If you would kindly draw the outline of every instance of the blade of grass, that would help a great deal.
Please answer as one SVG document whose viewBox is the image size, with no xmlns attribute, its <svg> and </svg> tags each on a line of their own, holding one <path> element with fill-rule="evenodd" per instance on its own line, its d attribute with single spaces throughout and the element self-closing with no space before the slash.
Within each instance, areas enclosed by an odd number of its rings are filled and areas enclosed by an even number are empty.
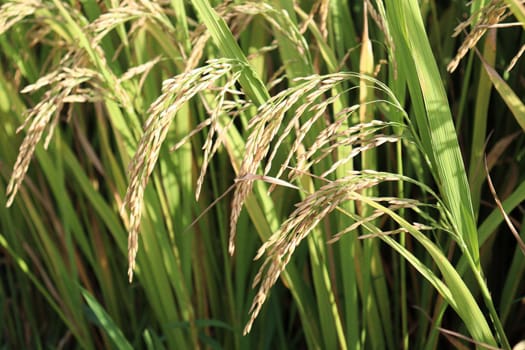
<svg viewBox="0 0 525 350">
<path fill-rule="evenodd" d="M 516 121 L 520 125 L 521 129 L 525 131 L 525 106 L 521 100 L 512 89 L 500 76 L 496 71 L 487 61 L 480 57 L 481 60 L 488 76 L 513 115 Z"/>
<path fill-rule="evenodd" d="M 225 57 L 236 60 L 242 64 L 244 68 L 239 81 L 245 92 L 252 100 L 257 107 L 268 99 L 269 95 L 262 81 L 257 77 L 237 43 L 231 32 L 222 18 L 218 16 L 207 0 L 192 0 L 193 5 L 199 14 L 214 40 L 217 45 Z"/>
<path fill-rule="evenodd" d="M 81 292 L 87 303 L 87 304 L 93 313 L 99 326 L 106 332 L 112 341 L 116 349 L 127 350 L 133 349 L 132 345 L 128 341 L 124 336 L 122 332 L 107 313 L 104 309 L 92 295 L 86 290 L 80 287 Z"/>
<path fill-rule="evenodd" d="M 432 243 L 427 237 L 398 215 L 390 210 L 373 201 L 363 196 L 356 195 L 358 199 L 373 207 L 386 213 L 410 233 L 429 253 L 440 270 L 447 285 L 442 284 L 434 273 L 423 268 L 420 263 L 411 258 L 408 260 L 430 282 L 462 318 L 474 339 L 490 345 L 496 345 L 496 341 L 484 316 L 474 298 L 463 281 L 461 277 L 437 245 Z M 397 242 L 386 235 L 379 234 L 379 237 L 399 252 L 406 258 L 409 258 L 411 254 Z"/>
<path fill-rule="evenodd" d="M 481 275 L 479 252 L 478 234 L 474 222 L 474 217 L 470 193 L 456 135 L 446 97 L 435 61 L 427 39 L 420 15 L 417 11 L 418 5 L 412 0 L 400 3 L 390 0 L 387 7 L 387 15 L 393 27 L 392 34 L 398 50 L 398 55 L 402 55 L 404 66 L 405 72 L 410 72 L 408 64 L 415 68 L 415 74 L 407 74 L 408 85 L 414 99 L 422 99 L 422 104 L 415 104 L 418 121 L 418 131 L 422 133 L 421 138 L 429 138 L 428 143 L 424 144 L 426 154 L 432 154 L 431 160 L 436 171 L 435 175 L 446 205 L 451 214 L 451 218 L 460 239 L 460 247 L 465 251 L 471 267 L 483 292 L 484 299 L 503 345 L 508 347 L 508 343 L 492 303 L 492 300 Z M 495 340 L 490 330 L 465 314 L 463 319 L 475 340 L 495 345 Z"/>
<path fill-rule="evenodd" d="M 436 173 L 437 181 L 444 196 L 445 202 L 452 215 L 459 234 L 465 241 L 467 249 L 476 267 L 479 268 L 479 246 L 474 222 L 470 191 L 468 185 L 456 135 L 446 96 L 436 64 L 423 27 L 421 18 L 417 10 L 418 6 L 412 0 L 396 4 L 391 0 L 387 2 L 391 17 L 397 15 L 393 12 L 404 10 L 403 21 L 395 21 L 399 26 L 394 29 L 394 39 L 398 41 L 402 40 L 406 46 L 399 47 L 398 55 L 407 55 L 416 74 L 407 74 L 409 88 L 413 91 L 417 89 L 421 91 L 424 109 L 417 111 L 418 125 L 418 131 L 422 133 L 421 138 L 428 137 L 429 147 L 424 151 L 433 154 L 432 160 Z M 402 48 L 406 48 L 408 52 L 401 52 Z M 425 121 L 420 120 L 426 117 Z"/>
</svg>

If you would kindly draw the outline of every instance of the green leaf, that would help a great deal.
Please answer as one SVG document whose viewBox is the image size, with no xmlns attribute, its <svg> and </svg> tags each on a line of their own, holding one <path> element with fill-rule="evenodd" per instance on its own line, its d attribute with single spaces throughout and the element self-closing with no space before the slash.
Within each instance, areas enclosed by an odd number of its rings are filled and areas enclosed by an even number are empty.
<svg viewBox="0 0 525 350">
<path fill-rule="evenodd" d="M 480 57 L 484 67 L 488 75 L 494 86 L 499 93 L 501 97 L 509 108 L 523 131 L 525 131 L 525 106 L 521 100 L 514 92 L 512 89 L 501 77 L 484 59 Z"/>
<path fill-rule="evenodd" d="M 127 340 L 123 334 L 121 330 L 114 322 L 104 309 L 92 295 L 88 291 L 81 287 L 79 287 L 83 296 L 94 315 L 98 324 L 101 328 L 109 337 L 112 341 L 116 349 L 125 350 L 133 350 L 132 346 Z"/>
</svg>

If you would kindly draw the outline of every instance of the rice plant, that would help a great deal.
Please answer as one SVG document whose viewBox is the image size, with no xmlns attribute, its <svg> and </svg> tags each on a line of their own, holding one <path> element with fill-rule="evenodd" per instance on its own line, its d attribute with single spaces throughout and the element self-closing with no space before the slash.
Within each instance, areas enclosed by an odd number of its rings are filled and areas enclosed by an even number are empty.
<svg viewBox="0 0 525 350">
<path fill-rule="evenodd" d="M 514 0 L 448 2 L 404 0 L 346 1 L 158 1 L 140 0 L 110 1 L 8 0 L 0 6 L 0 118 L 0 192 L 5 204 L 0 211 L 2 346 L 6 348 L 287 349 L 441 349 L 446 348 L 519 349 L 524 339 L 523 276 L 525 267 L 521 207 L 525 194 L 522 150 L 525 109 L 523 105 L 523 47 L 524 2 Z"/>
</svg>

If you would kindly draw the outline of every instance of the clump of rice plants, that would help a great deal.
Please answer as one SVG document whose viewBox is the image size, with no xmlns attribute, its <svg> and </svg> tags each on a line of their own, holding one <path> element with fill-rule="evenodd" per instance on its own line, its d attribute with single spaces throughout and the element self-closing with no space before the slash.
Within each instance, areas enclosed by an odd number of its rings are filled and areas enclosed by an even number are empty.
<svg viewBox="0 0 525 350">
<path fill-rule="evenodd" d="M 511 348 L 523 340 L 524 248 L 520 207 L 525 195 L 522 148 L 525 110 L 522 99 L 523 7 L 519 1 L 419 2 L 413 0 L 228 2 L 127 0 L 120 2 L 37 0 L 7 0 L 0 6 L 0 147 L 0 192 L 5 204 L 0 210 L 1 269 L 0 302 L 4 317 L 0 343 L 7 348 L 59 348 L 236 349 L 257 348 L 362 349 Z"/>
</svg>

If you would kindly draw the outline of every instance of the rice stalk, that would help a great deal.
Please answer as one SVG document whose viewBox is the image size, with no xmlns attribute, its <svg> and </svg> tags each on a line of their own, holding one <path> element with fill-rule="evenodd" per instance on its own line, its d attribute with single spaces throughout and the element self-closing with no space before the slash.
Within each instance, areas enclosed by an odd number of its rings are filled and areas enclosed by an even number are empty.
<svg viewBox="0 0 525 350">
<path fill-rule="evenodd" d="M 18 23 L 27 17 L 34 14 L 38 10 L 45 7 L 44 6 L 43 2 L 38 0 L 31 0 L 27 1 L 23 0 L 15 0 L 4 3 L 0 8 L 0 35 L 6 32 L 14 25 Z"/>
<path fill-rule="evenodd" d="M 357 194 L 364 190 L 372 188 L 385 181 L 398 181 L 400 177 L 392 174 L 373 172 L 360 172 L 356 171 L 343 178 L 330 181 L 309 195 L 302 201 L 295 206 L 297 207 L 283 223 L 277 232 L 272 235 L 259 249 L 255 259 L 259 259 L 264 255 L 265 259 L 253 281 L 253 287 L 259 286 L 259 289 L 252 303 L 250 310 L 250 318 L 244 329 L 244 334 L 249 333 L 267 298 L 270 290 L 286 267 L 297 247 L 319 223 L 336 210 L 341 212 L 340 207 L 344 202 L 358 200 L 363 197 Z M 350 228 L 333 236 L 329 243 L 335 242 L 345 234 L 362 226 L 373 225 L 374 220 L 388 213 L 380 209 L 364 219 L 344 211 L 342 215 L 351 215 L 356 221 Z M 397 198 L 368 197 L 367 200 L 379 203 L 388 202 L 390 212 L 404 208 L 416 208 L 421 204 L 417 201 L 405 200 Z M 407 231 L 400 227 L 399 229 L 381 232 L 380 235 L 385 234 L 389 235 Z M 432 229 L 427 225 L 414 223 L 414 227 L 421 229 Z M 241 182 L 249 180 L 239 179 Z"/>
<path fill-rule="evenodd" d="M 24 123 L 18 130 L 28 127 L 27 134 L 20 148 L 10 181 L 7 187 L 7 207 L 11 206 L 14 199 L 27 171 L 36 146 L 47 129 L 48 133 L 43 147 L 47 148 L 59 119 L 61 112 L 66 104 L 93 102 L 103 100 L 112 100 L 120 102 L 130 116 L 134 115 L 128 94 L 121 86 L 118 80 L 107 66 L 107 62 L 103 51 L 96 41 L 91 41 L 92 45 L 86 44 L 91 34 L 90 30 L 82 31 L 82 36 L 78 42 L 64 32 L 59 31 L 68 42 L 65 52 L 58 65 L 57 69 L 39 78 L 36 82 L 25 87 L 20 93 L 32 93 L 44 87 L 48 89 L 41 100 L 32 108 L 28 109 L 26 118 Z M 57 4 L 56 8 L 51 7 L 45 8 L 49 11 L 57 11 L 60 16 L 67 12 L 67 18 L 74 22 L 76 30 L 86 20 L 79 12 L 70 9 L 64 4 Z M 5 3 L 4 14 L 0 8 L 0 18 L 8 17 L 10 7 Z M 45 14 L 41 14 L 35 21 L 45 23 L 46 19 Z M 50 29 L 59 30 L 50 25 Z M 12 25 L 14 20 L 7 21 Z M 22 19 L 17 17 L 18 22 Z M 36 6 L 36 2 L 31 4 Z"/>
<path fill-rule="evenodd" d="M 25 122 L 19 127 L 17 131 L 27 128 L 27 134 L 20 146 L 16 162 L 6 192 L 7 200 L 6 207 L 11 206 L 27 171 L 35 149 L 45 132 L 48 132 L 43 146 L 47 148 L 59 119 L 61 111 L 67 103 L 74 103 L 98 100 L 100 96 L 94 96 L 93 92 L 102 90 L 98 86 L 101 80 L 99 73 L 90 69 L 82 68 L 71 68 L 63 67 L 42 77 L 36 83 L 26 86 L 21 93 L 28 93 L 33 92 L 43 87 L 51 87 L 46 92 L 40 102 L 27 111 Z M 88 89 L 80 87 L 85 83 L 89 84 L 93 87 Z"/>
<path fill-rule="evenodd" d="M 247 139 L 245 155 L 238 173 L 238 177 L 256 173 L 264 158 L 268 157 L 264 168 L 263 175 L 268 175 L 272 168 L 272 161 L 286 138 L 294 131 L 295 139 L 286 159 L 281 165 L 276 177 L 279 178 L 290 163 L 293 156 L 303 157 L 299 151 L 307 134 L 311 131 L 314 124 L 321 121 L 329 105 L 336 101 L 339 95 L 322 101 L 321 97 L 342 83 L 361 77 L 358 73 L 337 73 L 332 75 L 307 77 L 299 80 L 300 84 L 292 88 L 285 90 L 273 97 L 259 109 L 257 113 L 249 122 L 248 129 L 252 130 Z M 237 185 L 232 203 L 232 212 L 230 218 L 230 228 L 229 251 L 231 255 L 234 251 L 235 231 L 236 224 L 244 202 L 251 191 L 254 181 L 248 180 Z M 385 100 L 385 103 L 390 103 L 398 109 L 399 105 L 386 87 L 373 78 L 362 77 L 373 88 L 386 94 L 392 101 Z M 343 120 L 358 107 L 352 107 L 337 116 L 338 120 Z M 293 116 L 284 124 L 285 113 L 295 108 Z M 301 119 L 309 113 L 313 113 L 310 118 L 298 126 Z M 270 152 L 270 144 L 275 141 L 271 154 Z M 305 99 L 301 105 L 297 106 L 298 102 Z M 329 125 L 325 130 L 334 130 Z M 347 91 L 356 90 L 355 86 Z M 328 173 L 334 170 L 330 169 Z"/>
<path fill-rule="evenodd" d="M 502 0 L 491 0 L 491 2 L 484 6 L 479 12 L 472 15 L 466 20 L 458 25 L 455 30 L 453 36 L 457 36 L 469 26 L 473 27 L 463 42 L 456 55 L 447 66 L 447 71 L 454 72 L 462 59 L 467 53 L 471 49 L 475 46 L 489 28 L 499 23 L 508 16 L 507 6 Z"/>
<path fill-rule="evenodd" d="M 110 32 L 119 26 L 127 22 L 133 21 L 133 27 L 127 35 L 128 37 L 137 30 L 133 28 L 149 28 L 147 24 L 148 20 L 156 23 L 161 29 L 173 34 L 175 33 L 175 29 L 166 15 L 164 10 L 158 3 L 144 0 L 138 1 L 124 1 L 120 3 L 118 7 L 111 8 L 106 12 L 102 14 L 94 21 L 89 24 L 87 28 L 92 34 L 92 46 L 99 45 L 103 38 L 107 36 Z"/>
<path fill-rule="evenodd" d="M 230 60 L 216 60 L 208 62 L 208 65 L 186 72 L 164 81 L 161 95 L 150 107 L 148 112 L 149 116 L 144 125 L 144 133 L 139 143 L 135 154 L 128 168 L 130 182 L 121 209 L 122 214 L 127 206 L 129 210 L 129 227 L 128 250 L 129 264 L 128 273 L 129 281 L 132 281 L 138 247 L 138 237 L 143 205 L 144 192 L 150 176 L 153 171 L 159 156 L 160 148 L 166 137 L 171 123 L 182 106 L 197 94 L 212 88 L 222 78 L 239 70 L 239 64 Z M 240 75 L 235 73 L 228 84 L 224 86 L 217 100 L 218 109 L 215 111 L 221 111 L 221 107 L 224 103 L 224 94 L 228 92 Z M 209 155 L 211 144 L 211 139 L 216 128 L 212 128 L 211 135 L 205 147 Z M 214 124 L 219 113 L 214 113 L 209 123 Z M 205 173 L 206 162 L 202 172 Z"/>
</svg>

